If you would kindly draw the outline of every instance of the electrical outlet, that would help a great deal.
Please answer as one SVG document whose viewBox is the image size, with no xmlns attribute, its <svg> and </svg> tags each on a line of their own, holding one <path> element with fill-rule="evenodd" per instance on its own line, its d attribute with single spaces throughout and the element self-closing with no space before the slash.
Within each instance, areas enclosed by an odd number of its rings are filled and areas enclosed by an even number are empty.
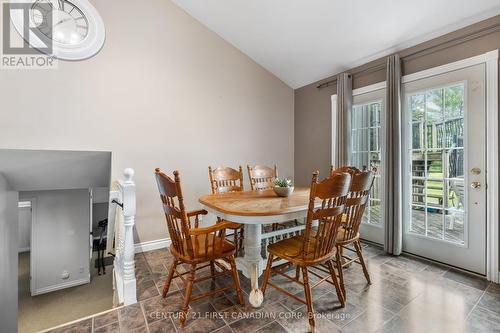
<svg viewBox="0 0 500 333">
<path fill-rule="evenodd" d="M 69 272 L 65 270 L 65 271 L 62 272 L 61 277 L 63 279 L 68 279 L 70 277 L 70 273 Z"/>
</svg>

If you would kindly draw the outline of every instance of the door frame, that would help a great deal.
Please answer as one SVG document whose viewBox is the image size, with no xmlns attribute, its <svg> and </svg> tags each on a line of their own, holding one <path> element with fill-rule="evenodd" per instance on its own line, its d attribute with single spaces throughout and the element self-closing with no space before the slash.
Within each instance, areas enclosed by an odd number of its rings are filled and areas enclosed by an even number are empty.
<svg viewBox="0 0 500 333">
<path fill-rule="evenodd" d="M 29 252 L 31 252 L 31 246 L 32 234 L 31 229 L 32 231 L 33 215 L 33 211 L 32 207 L 33 201 L 35 199 L 28 199 L 24 200 L 18 199 L 18 211 L 23 208 L 28 208 L 28 206 L 21 206 L 20 203 L 23 202 L 27 202 L 31 203 L 29 205 L 31 215 L 30 226 L 30 231 L 29 235 L 30 239 L 30 246 L 28 247 L 23 248 L 19 248 L 19 243 L 18 246 L 18 253 Z M 19 220 L 18 218 L 18 222 L 19 224 Z"/>
<path fill-rule="evenodd" d="M 27 198 L 23 198 L 22 201 L 27 201 L 31 202 L 31 222 L 30 245 L 30 275 L 29 273 L 30 279 L 30 292 L 31 296 L 36 296 L 36 288 L 35 284 L 36 278 L 36 271 L 34 266 L 35 264 L 36 251 L 32 250 L 36 248 L 35 245 L 35 234 L 36 220 L 37 198 L 35 197 L 31 197 Z"/>
<path fill-rule="evenodd" d="M 499 228 L 499 187 L 498 180 L 499 172 L 498 163 L 499 157 L 498 146 L 499 142 L 498 123 L 498 65 L 499 53 L 498 49 L 480 55 L 410 74 L 406 75 L 402 77 L 402 84 L 442 74 L 480 64 L 485 64 L 486 70 L 486 155 L 486 215 L 487 219 L 486 224 L 486 276 L 489 281 L 499 282 Z"/>
</svg>

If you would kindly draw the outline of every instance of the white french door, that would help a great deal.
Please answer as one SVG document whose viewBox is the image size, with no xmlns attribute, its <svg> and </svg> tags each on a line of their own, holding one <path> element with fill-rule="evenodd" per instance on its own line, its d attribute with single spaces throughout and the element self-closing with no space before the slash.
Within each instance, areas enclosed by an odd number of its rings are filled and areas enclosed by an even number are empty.
<svg viewBox="0 0 500 333">
<path fill-rule="evenodd" d="M 351 165 L 363 170 L 366 169 L 370 170 L 374 173 L 375 177 L 374 183 L 368 205 L 365 211 L 360 229 L 360 236 L 364 239 L 381 244 L 384 244 L 384 202 L 383 173 L 385 161 L 384 160 L 384 125 L 383 121 L 385 112 L 385 99 L 386 89 L 379 86 L 385 86 L 385 84 L 377 85 L 373 88 L 368 87 L 363 89 L 363 91 L 353 91 L 353 106 L 350 119 L 351 129 L 351 138 L 350 155 Z"/>
<path fill-rule="evenodd" d="M 486 274 L 486 116 L 485 63 L 405 83 L 403 89 L 402 142 L 403 148 L 403 251 L 418 255 L 481 274 Z"/>
</svg>

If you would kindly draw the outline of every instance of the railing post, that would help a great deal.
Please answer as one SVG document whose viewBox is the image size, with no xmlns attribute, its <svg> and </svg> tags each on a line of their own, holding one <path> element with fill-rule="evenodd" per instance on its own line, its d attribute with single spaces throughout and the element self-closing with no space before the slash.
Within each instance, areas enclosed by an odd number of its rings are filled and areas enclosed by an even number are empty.
<svg viewBox="0 0 500 333">
<path fill-rule="evenodd" d="M 132 304 L 137 302 L 136 289 L 135 266 L 135 253 L 134 249 L 133 228 L 135 223 L 136 205 L 136 201 L 135 184 L 132 179 L 134 175 L 134 170 L 130 168 L 124 169 L 124 181 L 120 183 L 122 188 L 123 222 L 125 231 L 123 237 L 124 241 L 123 264 L 123 277 L 124 305 Z"/>
</svg>

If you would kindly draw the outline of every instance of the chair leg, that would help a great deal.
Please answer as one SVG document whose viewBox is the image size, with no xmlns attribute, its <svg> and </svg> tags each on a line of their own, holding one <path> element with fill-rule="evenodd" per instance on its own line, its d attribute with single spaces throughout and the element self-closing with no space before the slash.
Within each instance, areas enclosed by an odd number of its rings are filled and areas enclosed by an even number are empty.
<svg viewBox="0 0 500 333">
<path fill-rule="evenodd" d="M 297 265 L 296 267 L 295 278 L 297 280 L 301 279 L 300 278 L 300 266 Z"/>
<path fill-rule="evenodd" d="M 264 296 L 265 294 L 265 293 L 268 281 L 270 276 L 272 265 L 273 259 L 273 255 L 271 254 L 269 254 L 265 272 L 264 274 L 264 278 L 262 283 L 261 290 L 263 294 Z"/>
<path fill-rule="evenodd" d="M 341 261 L 344 266 L 346 262 L 346 259 L 344 257 L 344 247 L 342 246 L 338 246 L 337 248 L 340 253 Z M 346 265 L 346 267 L 350 266 L 351 265 Z"/>
<path fill-rule="evenodd" d="M 195 278 L 196 268 L 196 264 L 192 264 L 190 268 L 190 271 L 187 278 L 187 283 L 185 291 L 183 304 L 182 311 L 180 315 L 180 324 L 181 328 L 183 328 L 186 320 L 191 296 L 193 287 L 193 283 Z"/>
<path fill-rule="evenodd" d="M 343 309 L 345 306 L 345 300 L 344 295 L 335 271 L 333 263 L 330 259 L 327 263 L 332 279 L 333 280 L 337 295 Z"/>
<path fill-rule="evenodd" d="M 363 272 L 368 283 L 369 284 L 371 284 L 370 276 L 368 271 L 362 254 L 361 245 L 359 241 L 360 240 L 358 240 L 354 242 L 354 246 L 356 250 L 357 256 L 361 264 L 363 271 Z"/>
<path fill-rule="evenodd" d="M 215 283 L 215 266 L 214 261 L 210 261 L 210 269 L 213 283 L 214 281 Z"/>
<path fill-rule="evenodd" d="M 171 266 L 169 273 L 165 282 L 162 294 L 162 297 L 165 298 L 168 293 L 169 288 L 171 284 L 171 282 L 173 278 L 174 273 L 178 263 L 177 262 L 175 259 Z"/>
<path fill-rule="evenodd" d="M 308 271 L 307 267 L 302 267 L 303 278 L 304 288 L 306 298 L 306 302 L 308 314 L 309 323 L 311 328 L 311 332 L 315 332 L 315 323 L 313 306 L 312 301 L 312 295 L 309 283 L 308 276 Z"/>
<path fill-rule="evenodd" d="M 236 253 L 235 251 L 236 255 L 237 257 L 239 253 L 238 233 L 238 229 L 233 229 L 234 245 L 235 245 Z"/>
<path fill-rule="evenodd" d="M 230 256 L 229 259 L 231 267 L 234 282 L 238 298 L 239 301 L 241 305 L 245 305 L 243 294 L 241 288 L 238 274 L 235 261 L 234 256 Z"/>
<path fill-rule="evenodd" d="M 240 229 L 239 246 L 239 247 L 240 252 L 243 248 L 244 232 L 244 227 L 241 227 Z"/>
<path fill-rule="evenodd" d="M 346 294 L 343 276 L 342 257 L 339 247 L 341 248 L 341 246 L 337 246 L 336 257 L 336 264 L 339 275 L 340 283 L 342 290 L 344 298 L 347 299 Z"/>
</svg>

